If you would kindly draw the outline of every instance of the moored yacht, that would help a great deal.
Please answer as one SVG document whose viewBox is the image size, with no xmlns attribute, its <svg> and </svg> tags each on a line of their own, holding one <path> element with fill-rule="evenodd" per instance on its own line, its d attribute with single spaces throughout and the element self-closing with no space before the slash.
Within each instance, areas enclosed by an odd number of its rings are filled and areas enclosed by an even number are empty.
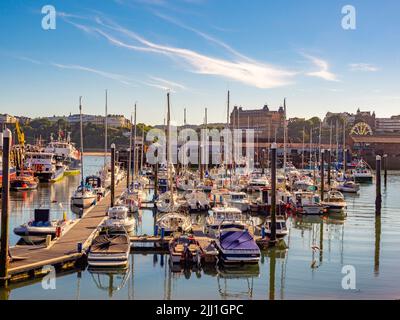
<svg viewBox="0 0 400 320">
<path fill-rule="evenodd" d="M 108 218 L 104 221 L 103 226 L 108 228 L 111 227 L 116 227 L 121 226 L 125 229 L 127 233 L 130 233 L 134 231 L 136 226 L 136 221 L 134 217 L 129 216 L 128 212 L 128 208 L 124 206 L 116 206 L 108 209 Z"/>
<path fill-rule="evenodd" d="M 130 240 L 126 230 L 121 226 L 116 227 L 109 227 L 101 228 L 99 233 L 92 242 L 88 256 L 88 263 L 89 267 L 97 267 L 122 268 L 127 267 L 129 259 L 130 247 Z"/>
</svg>

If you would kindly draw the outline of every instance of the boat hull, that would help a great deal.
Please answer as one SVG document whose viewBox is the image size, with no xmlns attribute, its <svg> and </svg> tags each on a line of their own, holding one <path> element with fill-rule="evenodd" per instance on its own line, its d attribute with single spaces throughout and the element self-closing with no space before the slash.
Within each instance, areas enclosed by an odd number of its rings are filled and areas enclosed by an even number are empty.
<svg viewBox="0 0 400 320">
<path fill-rule="evenodd" d="M 88 208 L 95 204 L 97 197 L 95 196 L 93 197 L 89 197 L 85 198 L 79 197 L 76 198 L 72 197 L 71 200 L 71 204 L 76 207 L 81 208 L 87 209 Z"/>
</svg>

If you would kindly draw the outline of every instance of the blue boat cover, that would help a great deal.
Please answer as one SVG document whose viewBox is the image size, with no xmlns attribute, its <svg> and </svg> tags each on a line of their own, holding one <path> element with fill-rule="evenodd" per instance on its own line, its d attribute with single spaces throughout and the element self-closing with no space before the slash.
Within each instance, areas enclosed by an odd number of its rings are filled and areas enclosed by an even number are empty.
<svg viewBox="0 0 400 320">
<path fill-rule="evenodd" d="M 228 231 L 226 232 L 222 232 L 220 236 L 220 244 L 223 249 L 238 250 L 258 250 L 258 247 L 253 238 L 251 234 L 247 231 Z"/>
</svg>

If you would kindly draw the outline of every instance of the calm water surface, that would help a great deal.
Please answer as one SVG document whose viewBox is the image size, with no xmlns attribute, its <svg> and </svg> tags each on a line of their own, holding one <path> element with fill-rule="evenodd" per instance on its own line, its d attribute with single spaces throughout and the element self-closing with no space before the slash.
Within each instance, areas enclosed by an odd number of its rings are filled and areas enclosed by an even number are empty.
<svg viewBox="0 0 400 320">
<path fill-rule="evenodd" d="M 79 272 L 75 271 L 60 275 L 57 279 L 55 290 L 42 290 L 41 279 L 34 282 L 12 285 L 9 291 L 1 295 L 10 299 L 331 299 L 371 299 L 400 298 L 400 256 L 399 252 L 400 240 L 400 173 L 394 171 L 388 178 L 388 185 L 383 194 L 383 207 L 381 219 L 376 219 L 374 211 L 375 185 L 365 185 L 358 196 L 345 196 L 348 203 L 348 215 L 346 219 L 322 218 L 317 217 L 300 219 L 290 218 L 288 224 L 290 228 L 290 234 L 285 240 L 289 250 L 272 250 L 263 252 L 259 267 L 247 269 L 212 269 L 192 271 L 171 270 L 168 255 L 143 254 L 132 254 L 129 270 L 121 274 L 105 274 L 93 273 L 87 270 Z M 67 177 L 62 181 L 55 184 L 41 186 L 37 191 L 12 194 L 10 229 L 31 219 L 33 215 L 33 209 L 41 205 L 52 208 L 52 218 L 60 218 L 65 210 L 70 218 L 76 217 L 69 209 L 69 198 L 79 182 L 79 177 Z M 356 274 L 356 290 L 344 290 L 341 285 L 343 277 L 342 268 L 347 265 L 355 266 Z M 145 209 L 138 223 L 137 234 L 152 233 L 154 222 L 153 211 Z M 96 172 L 103 163 L 103 157 L 86 157 L 85 175 Z M 11 240 L 14 244 L 19 239 L 11 233 Z M 313 250 L 312 246 L 317 246 L 320 250 Z"/>
</svg>

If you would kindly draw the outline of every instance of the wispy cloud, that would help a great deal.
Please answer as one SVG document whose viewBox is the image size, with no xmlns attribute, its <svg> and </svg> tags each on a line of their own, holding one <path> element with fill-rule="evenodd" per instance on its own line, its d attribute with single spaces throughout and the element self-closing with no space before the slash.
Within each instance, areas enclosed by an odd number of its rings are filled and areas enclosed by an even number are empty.
<svg viewBox="0 0 400 320">
<path fill-rule="evenodd" d="M 171 89 L 176 88 L 183 90 L 187 89 L 186 88 L 185 86 L 176 82 L 169 80 L 164 79 L 159 77 L 149 76 L 150 79 L 159 83 L 163 84 Z"/>
<path fill-rule="evenodd" d="M 39 65 L 43 63 L 39 61 L 28 57 L 22 56 L 18 57 L 17 58 L 23 61 L 25 61 L 35 64 Z"/>
<path fill-rule="evenodd" d="M 87 72 L 99 75 L 105 78 L 111 79 L 119 82 L 125 85 L 132 86 L 136 87 L 127 77 L 119 74 L 111 73 L 96 69 L 79 65 L 67 65 L 56 63 L 51 63 L 52 66 L 62 69 L 67 69 L 81 71 Z"/>
<path fill-rule="evenodd" d="M 306 75 L 314 77 L 316 77 L 329 81 L 338 81 L 337 76 L 333 73 L 329 71 L 329 66 L 328 62 L 320 58 L 313 56 L 305 54 L 302 54 L 309 60 L 320 70 L 306 73 Z"/>
<path fill-rule="evenodd" d="M 349 64 L 350 70 L 353 71 L 371 72 L 376 72 L 380 69 L 370 64 L 366 63 L 351 63 L 353 64 Z"/>
<path fill-rule="evenodd" d="M 109 20 L 106 24 L 102 19 L 97 18 L 96 21 L 101 28 L 86 26 L 108 40 L 113 45 L 135 51 L 148 52 L 161 54 L 180 61 L 186 64 L 189 71 L 199 74 L 208 75 L 213 75 L 237 81 L 252 86 L 259 88 L 266 89 L 278 87 L 290 84 L 292 79 L 296 74 L 295 72 L 286 70 L 272 65 L 246 58 L 239 54 L 232 60 L 217 58 L 201 54 L 193 50 L 163 45 L 152 42 L 134 32 L 120 26 Z M 128 43 L 120 38 L 125 37 L 136 42 L 134 44 Z M 115 35 L 105 30 L 104 28 L 114 31 Z"/>
</svg>

